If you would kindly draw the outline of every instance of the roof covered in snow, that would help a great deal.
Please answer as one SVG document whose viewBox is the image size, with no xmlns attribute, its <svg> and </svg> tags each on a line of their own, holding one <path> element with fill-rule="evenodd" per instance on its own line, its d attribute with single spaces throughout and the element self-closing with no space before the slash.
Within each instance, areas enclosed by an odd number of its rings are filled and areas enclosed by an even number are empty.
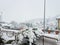
<svg viewBox="0 0 60 45">
<path fill-rule="evenodd" d="M 60 15 L 56 17 L 56 19 L 60 19 Z"/>
</svg>

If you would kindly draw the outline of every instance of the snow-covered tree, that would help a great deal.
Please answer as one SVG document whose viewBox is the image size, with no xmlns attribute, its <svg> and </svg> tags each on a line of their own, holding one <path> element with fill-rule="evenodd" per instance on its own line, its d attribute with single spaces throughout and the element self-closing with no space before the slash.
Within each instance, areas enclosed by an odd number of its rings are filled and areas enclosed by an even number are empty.
<svg viewBox="0 0 60 45">
<path fill-rule="evenodd" d="M 11 24 L 11 28 L 17 28 L 18 24 L 16 23 L 18 22 L 12 21 L 9 23 Z"/>
<path fill-rule="evenodd" d="M 18 35 L 19 41 L 20 44 L 22 42 L 24 37 L 28 37 L 29 38 L 28 41 L 29 41 L 29 45 L 32 45 L 33 42 L 34 44 L 34 40 L 35 42 L 38 37 L 40 38 L 40 36 L 41 36 L 45 33 L 41 32 L 43 31 L 39 29 L 35 30 L 32 30 L 32 28 L 29 28 L 29 29 L 23 32 L 21 32 L 23 33 Z M 35 33 L 34 34 L 34 32 L 35 32 Z M 35 34 L 36 34 L 36 35 L 35 36 Z"/>
</svg>

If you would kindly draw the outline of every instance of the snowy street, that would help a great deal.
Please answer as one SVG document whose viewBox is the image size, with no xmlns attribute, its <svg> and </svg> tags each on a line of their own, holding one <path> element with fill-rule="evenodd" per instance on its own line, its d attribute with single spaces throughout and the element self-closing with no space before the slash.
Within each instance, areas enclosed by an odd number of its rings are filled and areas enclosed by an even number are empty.
<svg viewBox="0 0 60 45">
<path fill-rule="evenodd" d="M 14 40 L 15 39 L 15 41 L 17 41 L 18 43 L 16 44 L 16 42 L 12 42 L 10 44 L 5 44 L 5 45 L 12 45 L 12 43 L 13 43 L 13 45 L 18 45 L 19 44 L 20 45 L 20 44 L 24 44 L 25 42 L 27 42 L 27 44 L 29 44 L 30 45 L 29 43 L 31 43 L 31 45 L 32 45 L 32 43 L 36 44 L 36 45 L 43 45 L 43 39 L 42 39 L 43 38 L 42 36 L 46 36 L 46 37 L 44 37 L 44 43 L 45 45 L 59 45 L 60 41 L 57 42 L 57 40 L 56 39 L 59 39 L 58 35 L 56 35 L 51 33 L 52 34 L 44 33 L 41 29 L 34 30 L 32 28 L 30 28 L 28 30 L 26 29 L 26 30 L 24 30 L 24 32 L 20 33 L 18 35 L 16 35 L 17 37 L 15 37 L 15 35 L 13 35 L 13 33 L 10 32 L 10 34 L 8 33 L 8 34 L 11 35 L 12 37 L 10 37 L 7 35 L 8 30 L 6 29 L 7 32 L 3 33 L 2 37 L 3 37 L 3 39 L 5 39 L 5 40 L 7 39 L 7 40 Z M 29 43 L 25 40 L 25 42 L 24 41 L 25 38 L 28 39 Z M 19 31 L 16 33 L 21 32 Z M 4 30 L 1 30 L 1 31 L 4 31 Z M 50 37 L 50 38 L 47 38 L 47 37 Z M 53 39 L 50 39 L 50 38 L 53 38 Z M 14 37 L 13 39 L 12 37 Z M 35 43 L 34 43 L 35 40 Z M 16 40 L 16 39 L 18 39 Z M 14 31 L 15 31 L 15 30 Z M 13 31 L 12 31 L 13 32 Z M 15 33 L 14 34 L 15 34 Z M 59 34 L 60 35 L 60 34 Z M 4 36 L 4 37 L 3 37 Z M 27 37 L 27 38 L 26 38 Z M 18 41 L 17 41 L 18 40 Z M 23 42 L 24 42 L 24 43 Z"/>
<path fill-rule="evenodd" d="M 54 45 L 59 45 L 60 42 L 57 43 L 59 44 L 57 44 L 56 40 L 47 38 L 44 38 L 44 45 Z M 39 45 L 43 45 L 43 40 L 41 39 L 37 41 L 36 44 Z"/>
<path fill-rule="evenodd" d="M 44 38 L 44 45 L 57 45 L 57 44 L 56 40 L 50 39 L 48 38 Z M 41 39 L 35 42 L 37 43 L 35 44 L 39 45 L 43 45 L 43 40 Z M 4 44 L 7 45 L 13 45 L 11 44 Z M 59 43 L 60 43 L 60 42 L 59 41 Z M 58 45 L 59 45 L 59 44 L 58 43 Z"/>
</svg>

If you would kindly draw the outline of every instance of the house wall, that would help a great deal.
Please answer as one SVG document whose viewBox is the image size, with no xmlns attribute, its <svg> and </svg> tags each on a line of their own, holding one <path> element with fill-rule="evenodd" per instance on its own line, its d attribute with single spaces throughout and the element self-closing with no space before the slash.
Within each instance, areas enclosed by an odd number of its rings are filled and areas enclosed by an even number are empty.
<svg viewBox="0 0 60 45">
<path fill-rule="evenodd" d="M 58 27 L 60 30 L 60 19 L 58 19 Z"/>
</svg>

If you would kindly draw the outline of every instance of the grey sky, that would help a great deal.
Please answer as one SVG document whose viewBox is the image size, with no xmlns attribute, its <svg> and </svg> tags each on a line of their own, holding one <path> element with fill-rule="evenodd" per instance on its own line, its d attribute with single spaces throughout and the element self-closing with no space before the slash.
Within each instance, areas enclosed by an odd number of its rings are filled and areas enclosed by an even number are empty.
<svg viewBox="0 0 60 45">
<path fill-rule="evenodd" d="M 3 20 L 5 21 L 9 21 L 7 22 L 12 21 L 14 20 L 18 22 L 22 22 L 34 19 L 39 18 L 43 18 L 43 11 L 44 7 L 43 9 L 44 4 L 44 0 L 0 0 L 0 13 L 2 10 L 3 14 L 2 17 L 3 15 Z M 47 0 L 46 3 L 46 17 L 52 17 L 60 14 L 60 0 Z"/>
</svg>

